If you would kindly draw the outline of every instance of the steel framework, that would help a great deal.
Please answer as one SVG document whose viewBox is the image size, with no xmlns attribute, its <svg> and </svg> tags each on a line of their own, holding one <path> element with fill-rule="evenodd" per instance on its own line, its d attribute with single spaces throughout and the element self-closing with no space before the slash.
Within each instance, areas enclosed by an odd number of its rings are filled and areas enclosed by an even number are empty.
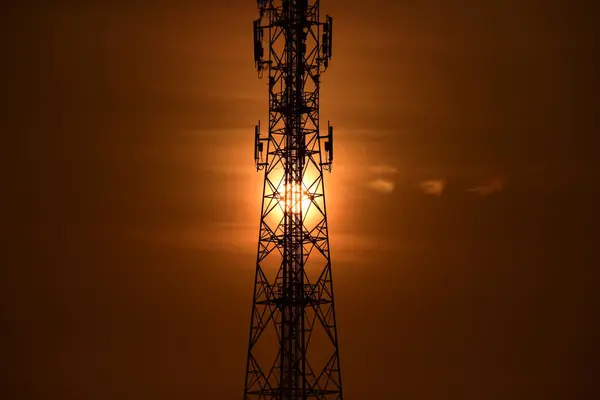
<svg viewBox="0 0 600 400">
<path fill-rule="evenodd" d="M 333 20 L 328 16 L 320 22 L 319 0 L 257 0 L 260 18 L 254 21 L 254 61 L 260 77 L 268 72 L 269 102 L 269 122 L 267 135 L 260 134 L 260 122 L 255 128 L 254 158 L 258 170 L 264 170 L 264 182 L 245 386 L 244 399 L 342 399 L 342 391 L 325 199 L 323 173 L 331 170 L 333 158 L 333 128 L 329 123 L 325 135 L 319 131 L 319 90 L 321 74 L 327 69 L 332 52 Z M 266 57 L 263 45 L 265 33 L 268 46 Z"/>
</svg>

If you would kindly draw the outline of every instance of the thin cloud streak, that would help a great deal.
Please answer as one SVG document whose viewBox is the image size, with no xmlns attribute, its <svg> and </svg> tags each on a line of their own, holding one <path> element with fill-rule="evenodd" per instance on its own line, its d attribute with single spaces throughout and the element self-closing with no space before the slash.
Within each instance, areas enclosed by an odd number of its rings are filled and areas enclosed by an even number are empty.
<svg viewBox="0 0 600 400">
<path fill-rule="evenodd" d="M 390 193 L 394 190 L 395 186 L 394 182 L 384 179 L 375 179 L 377 180 L 370 181 L 367 186 L 372 190 L 382 193 Z"/>
<path fill-rule="evenodd" d="M 446 185 L 446 181 L 441 179 L 434 179 L 432 180 L 428 180 L 420 182 L 418 186 L 425 194 L 433 195 L 437 196 L 441 196 Z"/>
<path fill-rule="evenodd" d="M 499 192 L 505 189 L 508 183 L 505 178 L 495 178 L 490 180 L 484 184 L 466 190 L 470 192 L 476 193 L 480 195 L 485 196 L 492 194 L 495 192 Z"/>
<path fill-rule="evenodd" d="M 397 173 L 398 171 L 396 167 L 389 165 L 376 165 L 369 167 L 369 171 L 374 174 L 379 175 L 393 175 Z"/>
</svg>

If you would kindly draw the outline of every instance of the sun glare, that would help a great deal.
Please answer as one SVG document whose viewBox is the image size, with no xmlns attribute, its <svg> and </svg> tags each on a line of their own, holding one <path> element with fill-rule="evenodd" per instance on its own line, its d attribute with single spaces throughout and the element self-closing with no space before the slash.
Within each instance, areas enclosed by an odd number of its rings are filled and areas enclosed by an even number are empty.
<svg viewBox="0 0 600 400">
<path fill-rule="evenodd" d="M 294 214 L 300 214 L 301 211 L 305 216 L 311 204 L 310 194 L 298 184 L 291 183 L 289 184 L 284 184 L 279 197 L 280 204 L 283 210 L 287 210 Z"/>
</svg>

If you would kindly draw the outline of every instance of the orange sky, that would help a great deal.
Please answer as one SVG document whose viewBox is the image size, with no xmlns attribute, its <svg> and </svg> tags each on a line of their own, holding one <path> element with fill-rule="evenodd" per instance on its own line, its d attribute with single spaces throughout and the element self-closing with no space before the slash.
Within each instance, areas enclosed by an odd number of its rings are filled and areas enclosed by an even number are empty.
<svg viewBox="0 0 600 400">
<path fill-rule="evenodd" d="M 597 234 L 597 158 L 591 140 L 598 112 L 593 10 L 584 4 L 555 1 L 465 1 L 460 6 L 443 1 L 322 1 L 322 12 L 334 15 L 336 31 L 332 64 L 322 81 L 321 117 L 336 126 L 336 161 L 326 182 L 345 398 L 470 399 L 593 398 L 592 340 L 599 333 L 592 323 Z M 3 124 L 5 198 L 3 240 L 10 260 L 0 274 L 7 366 L 2 368 L 2 390 L 32 399 L 190 399 L 237 399 L 242 395 L 262 176 L 254 170 L 252 155 L 253 128 L 257 119 L 266 120 L 267 88 L 253 70 L 251 24 L 256 17 L 255 1 L 223 2 L 161 1 L 139 2 L 24 2 L 6 7 L 3 39 L 6 113 Z"/>
</svg>

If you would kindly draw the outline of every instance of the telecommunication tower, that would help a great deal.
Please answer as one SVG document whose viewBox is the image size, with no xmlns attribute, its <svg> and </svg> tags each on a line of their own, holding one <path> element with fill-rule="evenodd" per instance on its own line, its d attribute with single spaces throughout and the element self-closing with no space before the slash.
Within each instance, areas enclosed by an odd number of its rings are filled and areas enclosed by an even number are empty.
<svg viewBox="0 0 600 400">
<path fill-rule="evenodd" d="M 330 171 L 333 159 L 333 128 L 329 123 L 324 134 L 319 131 L 319 91 L 321 75 L 328 67 L 332 54 L 333 21 L 329 15 L 321 22 L 319 12 L 320 0 L 258 0 L 259 18 L 254 21 L 254 61 L 260 78 L 267 72 L 269 93 L 269 119 L 267 132 L 263 134 L 258 123 L 255 128 L 254 158 L 258 170 L 264 171 L 264 181 L 248 354 L 244 398 L 287 400 L 312 399 L 342 400 L 342 391 L 324 186 L 324 171 Z"/>
</svg>

